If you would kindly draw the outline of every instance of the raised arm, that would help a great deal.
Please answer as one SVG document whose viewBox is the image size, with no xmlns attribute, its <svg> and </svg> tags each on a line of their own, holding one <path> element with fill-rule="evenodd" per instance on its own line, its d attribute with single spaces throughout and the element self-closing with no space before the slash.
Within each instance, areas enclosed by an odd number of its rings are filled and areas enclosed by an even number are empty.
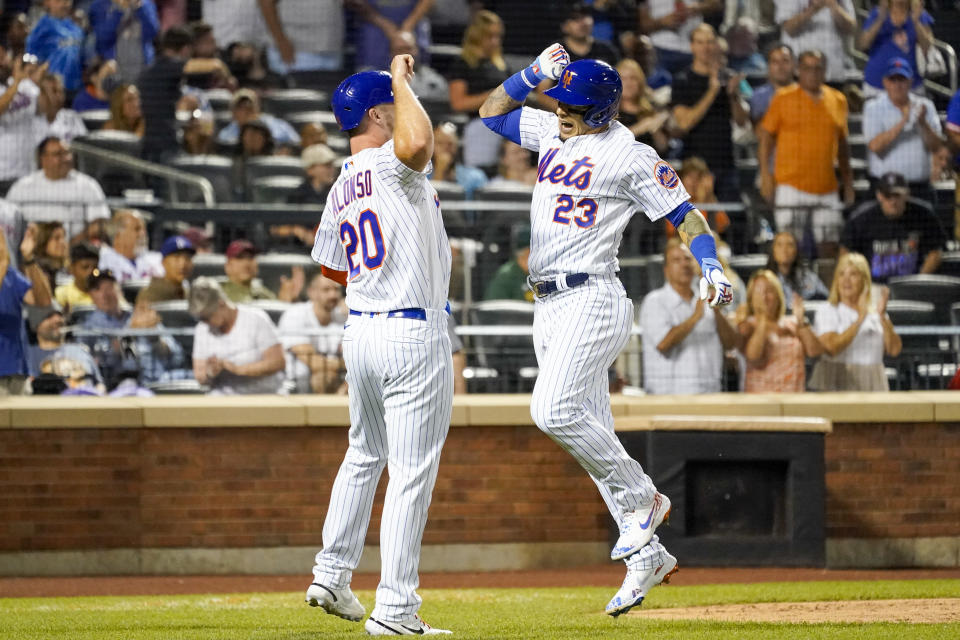
<svg viewBox="0 0 960 640">
<path fill-rule="evenodd" d="M 505 115 L 521 106 L 529 93 L 543 80 L 547 79 L 556 80 L 569 62 L 569 57 L 562 45 L 556 43 L 546 48 L 528 67 L 513 75 L 492 91 L 479 107 L 479 114 L 481 118 L 489 118 Z"/>
<path fill-rule="evenodd" d="M 395 56 L 391 64 L 392 85 L 395 103 L 394 143 L 396 156 L 407 166 L 417 171 L 423 171 L 433 154 L 434 142 L 432 126 L 428 115 L 409 86 L 409 80 L 413 75 L 414 60 L 412 56 L 404 54 Z"/>
</svg>

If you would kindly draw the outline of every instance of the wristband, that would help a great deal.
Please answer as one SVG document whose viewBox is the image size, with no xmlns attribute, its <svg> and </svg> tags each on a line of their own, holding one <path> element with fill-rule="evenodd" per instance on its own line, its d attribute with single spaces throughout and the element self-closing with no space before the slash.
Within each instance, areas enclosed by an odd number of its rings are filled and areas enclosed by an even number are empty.
<svg viewBox="0 0 960 640">
<path fill-rule="evenodd" d="M 691 252 L 699 264 L 703 275 L 707 275 L 708 268 L 712 268 L 723 271 L 722 266 L 717 259 L 716 246 L 715 240 L 711 234 L 701 234 L 692 239 L 689 246 Z"/>
<path fill-rule="evenodd" d="M 506 80 L 502 85 L 506 93 L 513 99 L 522 103 L 530 92 L 535 88 L 540 81 L 546 77 L 538 73 L 533 70 L 533 64 L 516 73 Z"/>
</svg>

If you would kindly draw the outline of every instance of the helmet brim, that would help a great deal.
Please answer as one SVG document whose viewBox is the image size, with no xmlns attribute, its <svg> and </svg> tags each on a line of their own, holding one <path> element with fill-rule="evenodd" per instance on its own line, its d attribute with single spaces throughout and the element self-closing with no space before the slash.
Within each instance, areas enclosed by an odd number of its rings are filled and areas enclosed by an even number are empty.
<svg viewBox="0 0 960 640">
<path fill-rule="evenodd" d="M 562 103 L 577 106 L 587 106 L 593 104 L 589 99 L 582 95 L 573 91 L 563 88 L 560 84 L 544 91 L 544 94 Z"/>
</svg>

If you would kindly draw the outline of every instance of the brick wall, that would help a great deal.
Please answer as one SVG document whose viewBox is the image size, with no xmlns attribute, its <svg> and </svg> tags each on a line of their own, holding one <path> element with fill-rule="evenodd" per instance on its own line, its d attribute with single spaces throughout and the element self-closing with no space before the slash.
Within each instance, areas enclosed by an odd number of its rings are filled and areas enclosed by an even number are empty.
<svg viewBox="0 0 960 640">
<path fill-rule="evenodd" d="M 139 429 L 0 429 L 0 551 L 180 547 L 318 546 L 330 488 L 346 446 L 345 428 L 143 428 Z M 533 427 L 453 427 L 445 447 L 424 543 L 606 541 L 609 517 L 594 485 L 570 456 Z M 891 424 L 837 424 L 826 440 L 828 538 L 960 536 L 960 424 Z M 376 545 L 384 477 L 367 541 Z"/>
</svg>

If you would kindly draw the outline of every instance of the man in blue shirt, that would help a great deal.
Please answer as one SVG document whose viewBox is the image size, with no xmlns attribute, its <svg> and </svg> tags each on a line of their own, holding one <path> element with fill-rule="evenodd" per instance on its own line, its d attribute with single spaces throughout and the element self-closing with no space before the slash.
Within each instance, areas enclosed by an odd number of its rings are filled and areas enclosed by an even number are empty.
<svg viewBox="0 0 960 640">
<path fill-rule="evenodd" d="M 767 52 L 767 83 L 755 89 L 750 99 L 750 113 L 751 119 L 755 124 L 763 118 L 776 91 L 795 82 L 795 59 L 793 50 L 787 45 L 782 43 L 775 43 Z"/>
<path fill-rule="evenodd" d="M 27 53 L 36 55 L 40 62 L 49 62 L 49 70 L 61 76 L 70 102 L 82 85 L 84 31 L 70 17 L 72 0 L 45 0 L 44 5 L 48 12 L 37 22 L 26 41 Z"/>
</svg>

